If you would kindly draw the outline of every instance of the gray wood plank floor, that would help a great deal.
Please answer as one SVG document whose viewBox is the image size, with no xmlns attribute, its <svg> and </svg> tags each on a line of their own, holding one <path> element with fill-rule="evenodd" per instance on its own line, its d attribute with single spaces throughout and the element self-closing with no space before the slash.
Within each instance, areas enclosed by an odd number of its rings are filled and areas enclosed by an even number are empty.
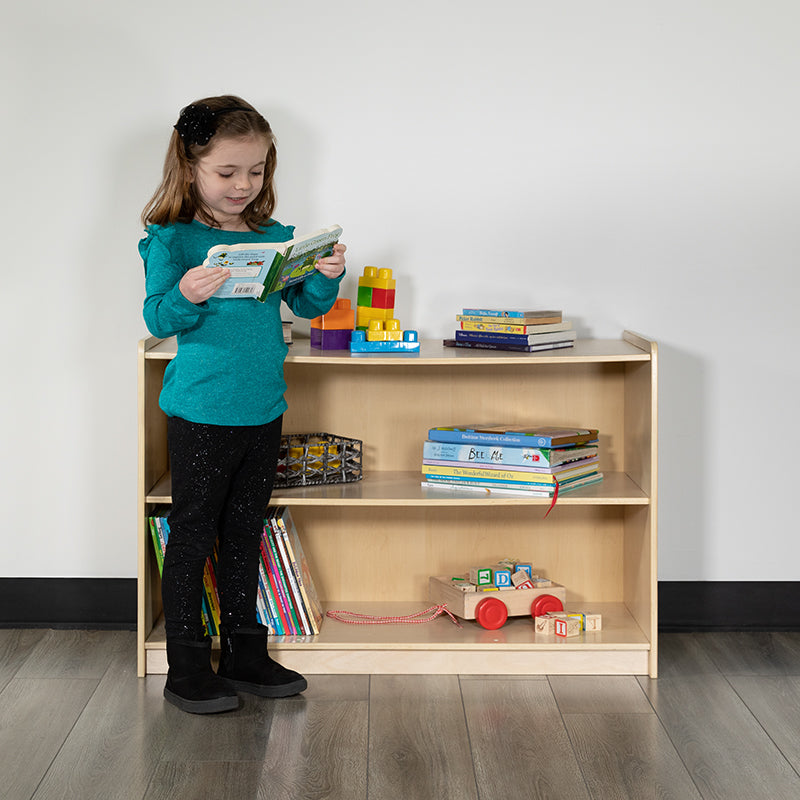
<svg viewBox="0 0 800 800">
<path fill-rule="evenodd" d="M 273 800 L 492 800 L 521 798 L 727 800 L 800 798 L 800 633 L 663 634 L 660 640 L 660 679 L 611 676 L 310 676 L 306 694 L 273 701 L 245 695 L 239 711 L 210 717 L 186 715 L 162 701 L 163 676 L 136 677 L 134 633 L 55 630 L 0 630 L 0 796 L 5 800 L 185 800 L 269 798 Z"/>
</svg>

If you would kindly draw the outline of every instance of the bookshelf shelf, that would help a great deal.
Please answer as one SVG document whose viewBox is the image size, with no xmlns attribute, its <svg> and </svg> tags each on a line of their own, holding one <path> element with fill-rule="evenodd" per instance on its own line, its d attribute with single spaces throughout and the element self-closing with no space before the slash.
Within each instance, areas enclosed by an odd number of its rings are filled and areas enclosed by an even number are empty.
<svg viewBox="0 0 800 800">
<path fill-rule="evenodd" d="M 292 344 L 285 368 L 289 409 L 284 418 L 284 432 L 325 432 L 363 440 L 363 480 L 356 483 L 274 490 L 272 502 L 291 506 L 320 595 L 328 607 L 374 614 L 406 615 L 427 606 L 427 576 L 462 571 L 473 564 L 510 555 L 532 560 L 537 570 L 567 586 L 568 608 L 598 611 L 604 615 L 602 632 L 556 642 L 534 636 L 530 619 L 514 618 L 498 631 L 486 631 L 470 620 L 460 629 L 444 617 L 423 625 L 350 625 L 327 619 L 318 637 L 275 637 L 274 648 L 287 666 L 309 673 L 352 672 L 528 674 L 563 673 L 657 674 L 656 568 L 657 465 L 657 346 L 648 338 L 626 331 L 620 340 L 579 340 L 573 349 L 532 354 L 462 351 L 424 340 L 419 356 L 352 356 L 346 352 L 315 351 L 302 341 Z M 430 426 L 473 422 L 513 424 L 536 423 L 598 427 L 603 483 L 563 494 L 545 520 L 551 500 L 421 488 L 421 447 Z M 165 642 L 160 617 L 160 586 L 146 524 L 147 516 L 171 502 L 165 420 L 157 401 L 165 366 L 175 353 L 175 341 L 150 338 L 139 343 L 139 674 L 166 672 Z"/>
</svg>

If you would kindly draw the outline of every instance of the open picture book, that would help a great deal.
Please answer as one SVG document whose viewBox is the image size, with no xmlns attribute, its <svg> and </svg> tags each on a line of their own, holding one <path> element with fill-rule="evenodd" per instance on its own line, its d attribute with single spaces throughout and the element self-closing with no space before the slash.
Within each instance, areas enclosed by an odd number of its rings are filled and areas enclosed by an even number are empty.
<svg viewBox="0 0 800 800">
<path fill-rule="evenodd" d="M 342 228 L 335 225 L 279 243 L 219 245 L 210 248 L 203 265 L 207 267 L 223 267 L 230 270 L 231 276 L 215 294 L 215 298 L 254 298 L 263 303 L 269 294 L 301 281 L 314 269 L 318 260 L 332 255 L 334 246 L 341 236 Z"/>
</svg>

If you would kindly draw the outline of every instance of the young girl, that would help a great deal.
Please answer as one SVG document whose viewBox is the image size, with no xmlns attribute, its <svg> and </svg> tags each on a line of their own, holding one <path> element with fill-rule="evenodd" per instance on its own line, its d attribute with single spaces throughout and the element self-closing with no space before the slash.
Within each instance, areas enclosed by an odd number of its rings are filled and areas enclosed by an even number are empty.
<svg viewBox="0 0 800 800">
<path fill-rule="evenodd" d="M 302 282 L 269 295 L 263 304 L 254 299 L 217 299 L 213 295 L 229 276 L 227 269 L 200 267 L 212 245 L 290 240 L 295 228 L 274 221 L 276 149 L 270 125 L 252 106 L 234 95 L 203 99 L 182 109 L 169 144 L 161 184 L 142 214 L 148 235 L 138 243 L 146 274 L 145 324 L 154 336 L 177 336 L 177 354 L 166 368 L 159 404 L 168 417 L 168 443 L 172 481 L 172 508 L 169 515 L 170 533 L 163 567 L 162 590 L 169 668 L 164 693 L 167 700 L 188 713 L 211 713 L 238 708 L 236 689 L 269 697 L 287 696 L 305 690 L 306 679 L 269 658 L 266 628 L 257 624 L 256 607 L 260 539 L 275 474 L 285 401 L 283 363 L 288 349 L 283 340 L 280 306 L 282 299 L 297 316 L 312 318 L 328 312 L 334 304 L 345 268 L 344 245 L 339 245 Z M 221 652 L 219 672 L 214 674 L 210 660 L 211 643 L 201 624 L 204 563 L 219 539 L 218 585 L 221 611 Z"/>
</svg>

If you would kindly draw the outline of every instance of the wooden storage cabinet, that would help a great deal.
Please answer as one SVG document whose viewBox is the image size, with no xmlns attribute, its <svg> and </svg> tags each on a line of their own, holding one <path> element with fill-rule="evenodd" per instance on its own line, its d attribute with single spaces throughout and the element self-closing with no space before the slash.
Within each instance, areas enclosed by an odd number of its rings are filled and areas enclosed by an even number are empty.
<svg viewBox="0 0 800 800">
<path fill-rule="evenodd" d="M 308 673 L 617 674 L 657 674 L 657 346 L 645 337 L 626 331 L 620 340 L 579 340 L 574 348 L 531 354 L 460 350 L 425 341 L 418 356 L 352 356 L 346 352 L 316 351 L 303 341 L 292 344 L 285 368 L 289 408 L 284 419 L 284 432 L 325 432 L 363 440 L 363 480 L 357 483 L 275 490 L 272 503 L 289 505 L 297 523 L 320 596 L 327 608 L 383 615 L 404 615 L 428 607 L 428 578 L 509 556 L 532 561 L 537 570 L 567 587 L 567 607 L 603 613 L 603 631 L 565 639 L 535 637 L 530 619 L 513 617 L 500 630 L 488 631 L 469 621 L 459 629 L 445 616 L 426 624 L 351 625 L 327 619 L 318 637 L 275 637 L 273 648 L 284 665 Z M 562 495 L 546 519 L 549 500 L 420 488 L 422 444 L 432 425 L 463 424 L 566 424 L 599 428 L 602 483 Z M 164 368 L 175 352 L 175 341 L 150 338 L 139 343 L 139 674 L 167 671 L 158 574 L 146 517 L 170 503 L 165 419 L 157 404 Z"/>
</svg>

